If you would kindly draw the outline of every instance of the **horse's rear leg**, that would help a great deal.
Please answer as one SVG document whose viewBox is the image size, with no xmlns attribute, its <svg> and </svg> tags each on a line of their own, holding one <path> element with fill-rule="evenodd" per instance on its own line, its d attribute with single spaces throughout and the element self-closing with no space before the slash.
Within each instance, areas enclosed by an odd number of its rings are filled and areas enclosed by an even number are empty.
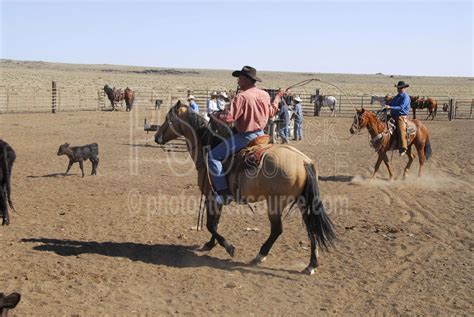
<svg viewBox="0 0 474 317">
<path fill-rule="evenodd" d="M 410 168 L 415 157 L 415 155 L 412 151 L 412 146 L 410 145 L 407 150 L 407 155 L 409 160 L 404 170 L 403 177 L 404 180 L 408 174 Z"/>
<path fill-rule="evenodd" d="M 426 144 L 424 142 L 416 147 L 417 148 L 417 152 L 419 157 L 419 168 L 418 177 L 421 177 L 422 173 L 421 174 L 423 164 L 426 160 L 425 151 Z"/>
<path fill-rule="evenodd" d="M 217 206 L 214 201 L 210 201 L 206 203 L 207 207 L 207 228 L 212 235 L 211 240 L 205 245 L 210 245 L 215 244 L 215 239 L 222 246 L 223 246 L 229 255 L 233 257 L 235 253 L 235 247 L 227 241 L 224 237 L 217 233 L 217 229 L 221 211 L 223 206 Z"/>
<path fill-rule="evenodd" d="M 3 187 L 0 190 L 0 214 L 2 217 L 2 225 L 9 225 L 10 222 L 9 217 L 7 201 L 8 201 L 8 196 L 7 191 L 5 186 L 1 186 Z"/>
<path fill-rule="evenodd" d="M 269 237 L 261 247 L 259 252 L 256 257 L 252 260 L 251 264 L 258 264 L 264 261 L 274 243 L 283 231 L 282 223 L 281 219 L 282 203 L 280 197 L 272 197 L 267 199 L 268 212 L 268 216 L 271 224 L 271 231 Z"/>
</svg>

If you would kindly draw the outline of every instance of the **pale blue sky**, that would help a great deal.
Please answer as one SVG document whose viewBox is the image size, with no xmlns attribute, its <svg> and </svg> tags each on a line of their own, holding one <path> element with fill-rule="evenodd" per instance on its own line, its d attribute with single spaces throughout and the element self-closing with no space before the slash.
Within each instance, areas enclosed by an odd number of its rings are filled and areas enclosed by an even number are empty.
<svg viewBox="0 0 474 317">
<path fill-rule="evenodd" d="M 17 2 L 1 0 L 1 58 L 23 60 L 37 60 L 73 63 L 108 64 L 193 68 L 236 69 L 249 64 L 260 70 L 296 71 L 301 72 L 376 73 L 414 75 L 473 76 L 473 1 L 455 2 L 428 2 L 390 1 L 310 2 L 261 1 L 225 2 L 177 1 L 173 2 L 91 1 L 74 2 L 52 1 L 48 2 L 32 1 Z"/>
</svg>

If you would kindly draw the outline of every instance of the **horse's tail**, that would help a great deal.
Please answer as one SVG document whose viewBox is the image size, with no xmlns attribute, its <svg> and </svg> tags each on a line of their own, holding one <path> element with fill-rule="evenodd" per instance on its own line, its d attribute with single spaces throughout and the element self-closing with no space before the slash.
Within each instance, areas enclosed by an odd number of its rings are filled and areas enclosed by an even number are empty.
<svg viewBox="0 0 474 317">
<path fill-rule="evenodd" d="M 333 227 L 333 224 L 325 210 L 323 203 L 321 200 L 315 168 L 312 163 L 305 163 L 305 168 L 307 172 L 307 180 L 304 193 L 302 195 L 304 199 L 305 207 L 303 212 L 307 213 L 308 217 L 307 226 L 308 233 L 311 235 L 315 235 L 316 241 L 320 244 L 321 248 L 327 250 L 329 246 L 333 246 L 336 239 L 336 233 Z"/>
<path fill-rule="evenodd" d="M 425 146 L 425 154 L 426 160 L 430 160 L 429 159 L 432 155 L 432 151 L 429 139 L 429 136 L 427 136 L 427 138 Z"/>
</svg>

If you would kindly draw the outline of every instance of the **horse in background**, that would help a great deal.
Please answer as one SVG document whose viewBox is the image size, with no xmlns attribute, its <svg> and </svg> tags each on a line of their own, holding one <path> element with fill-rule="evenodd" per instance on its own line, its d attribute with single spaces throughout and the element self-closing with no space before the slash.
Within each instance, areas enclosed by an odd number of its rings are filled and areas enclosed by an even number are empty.
<svg viewBox="0 0 474 317">
<path fill-rule="evenodd" d="M 428 111 L 428 115 L 426 119 L 427 121 L 430 117 L 433 121 L 435 117 L 437 112 L 437 100 L 433 98 L 427 97 L 428 98 L 423 97 L 421 98 L 417 97 L 414 103 L 411 103 L 411 104 L 413 111 L 413 119 L 416 119 L 416 110 L 419 109 L 427 109 Z"/>
<path fill-rule="evenodd" d="M 133 107 L 134 101 L 135 95 L 134 97 L 134 93 L 128 86 L 124 91 L 121 89 L 116 89 L 115 87 L 111 88 L 110 86 L 106 85 L 104 87 L 104 91 L 111 103 L 112 109 L 112 110 L 116 110 L 116 103 L 125 100 L 126 104 L 126 111 L 131 111 Z"/>
<path fill-rule="evenodd" d="M 124 91 L 124 97 L 126 104 L 126 111 L 131 111 L 134 105 L 135 93 L 134 91 L 133 91 L 127 86 L 125 90 Z"/>
<path fill-rule="evenodd" d="M 381 107 L 384 107 L 386 105 L 385 98 L 387 96 L 379 96 L 373 95 L 372 97 L 371 95 L 370 105 L 372 105 L 376 102 L 379 102 Z"/>
<path fill-rule="evenodd" d="M 327 107 L 332 111 L 331 116 L 336 116 L 336 112 L 337 100 L 336 98 L 332 96 L 320 95 L 311 95 L 310 102 L 315 104 L 316 108 L 316 115 L 319 116 L 320 114 L 321 109 L 323 106 Z"/>
</svg>

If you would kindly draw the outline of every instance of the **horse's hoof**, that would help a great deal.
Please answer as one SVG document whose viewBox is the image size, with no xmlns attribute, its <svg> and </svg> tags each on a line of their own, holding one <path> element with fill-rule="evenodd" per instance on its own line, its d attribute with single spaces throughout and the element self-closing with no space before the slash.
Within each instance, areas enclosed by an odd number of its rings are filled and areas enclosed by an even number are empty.
<svg viewBox="0 0 474 317">
<path fill-rule="evenodd" d="M 8 218 L 4 218 L 2 222 L 2 226 L 5 226 L 10 224 L 10 222 Z"/>
<path fill-rule="evenodd" d="M 232 245 L 230 244 L 226 246 L 225 249 L 230 256 L 233 257 L 234 257 L 235 251 L 235 247 Z"/>
<path fill-rule="evenodd" d="M 312 276 L 310 275 L 314 275 L 315 271 L 315 268 L 309 266 L 305 268 L 302 272 L 304 274 Z"/>
<path fill-rule="evenodd" d="M 265 261 L 266 260 L 266 256 L 259 254 L 251 261 L 251 263 L 249 264 L 253 265 L 257 265 Z"/>
<path fill-rule="evenodd" d="M 216 243 L 208 242 L 206 243 L 199 249 L 197 250 L 203 252 L 208 252 L 212 250 L 216 245 Z"/>
</svg>

